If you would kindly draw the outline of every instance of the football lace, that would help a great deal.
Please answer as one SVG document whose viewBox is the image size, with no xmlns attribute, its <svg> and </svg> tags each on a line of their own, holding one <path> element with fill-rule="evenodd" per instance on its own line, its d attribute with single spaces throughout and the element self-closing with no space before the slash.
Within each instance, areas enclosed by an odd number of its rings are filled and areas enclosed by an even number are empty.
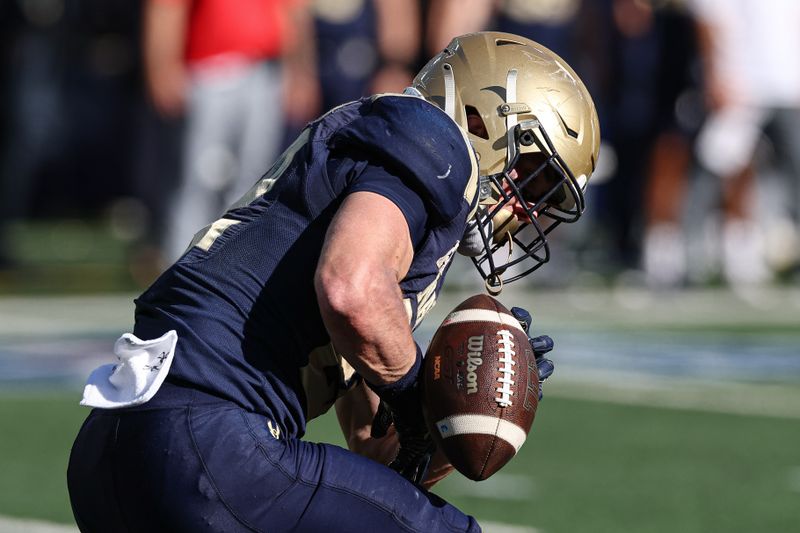
<svg viewBox="0 0 800 533">
<path fill-rule="evenodd" d="M 512 397 L 514 393 L 511 388 L 515 383 L 513 377 L 515 373 L 513 366 L 516 364 L 513 357 L 515 355 L 513 337 L 512 333 L 508 330 L 499 330 L 498 334 L 500 338 L 498 342 L 499 346 L 498 351 L 501 357 L 497 360 L 501 363 L 499 370 L 501 375 L 496 380 L 502 385 L 496 388 L 496 392 L 500 393 L 495 397 L 495 401 L 502 407 L 508 407 L 512 406 Z"/>
</svg>

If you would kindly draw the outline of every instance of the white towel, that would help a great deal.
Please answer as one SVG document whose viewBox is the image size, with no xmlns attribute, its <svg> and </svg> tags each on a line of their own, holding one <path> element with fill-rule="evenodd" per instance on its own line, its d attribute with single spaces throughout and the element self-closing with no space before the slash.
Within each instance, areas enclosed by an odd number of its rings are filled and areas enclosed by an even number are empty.
<svg viewBox="0 0 800 533">
<path fill-rule="evenodd" d="M 92 372 L 87 381 L 80 404 L 85 406 L 112 409 L 142 404 L 150 400 L 161 386 L 169 371 L 173 358 L 178 337 L 176 331 L 172 330 L 157 339 L 144 341 L 129 332 L 123 335 L 115 342 L 114 351 L 119 361 L 115 364 L 109 364 L 99 367 Z"/>
</svg>

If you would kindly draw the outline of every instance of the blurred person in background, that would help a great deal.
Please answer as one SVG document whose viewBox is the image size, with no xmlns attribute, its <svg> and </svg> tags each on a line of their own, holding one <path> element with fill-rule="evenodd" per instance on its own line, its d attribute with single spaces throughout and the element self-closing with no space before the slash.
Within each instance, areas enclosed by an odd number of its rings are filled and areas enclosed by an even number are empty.
<svg viewBox="0 0 800 533">
<path fill-rule="evenodd" d="M 621 285 L 641 282 L 643 248 L 650 206 L 647 202 L 653 174 L 654 156 L 659 150 L 666 151 L 666 159 L 671 162 L 680 143 L 669 143 L 669 132 L 675 131 L 675 103 L 685 86 L 689 66 L 683 45 L 677 46 L 672 40 L 688 27 L 681 24 L 674 3 L 643 0 L 609 0 L 593 3 L 596 49 L 583 48 L 582 52 L 597 61 L 593 71 L 609 153 L 612 163 L 607 180 L 595 185 L 594 219 L 600 230 L 585 241 L 589 251 L 587 265 Z M 669 175 L 670 169 L 665 167 L 659 158 L 658 176 Z M 593 31 L 592 21 L 587 21 L 581 32 Z"/>
<path fill-rule="evenodd" d="M 28 21 L 18 2 L 1 2 L 0 7 L 0 268 L 14 267 L 11 246 L 11 224 L 28 214 L 35 185 L 35 166 L 41 162 L 48 138 L 55 130 L 52 123 L 57 116 L 52 112 L 56 89 L 53 83 L 53 58 L 55 54 L 54 47 L 47 44 L 54 37 Z M 55 21 L 51 18 L 50 23 L 43 26 L 52 26 Z"/>
<path fill-rule="evenodd" d="M 557 53 L 568 62 L 576 59 L 574 45 L 577 40 L 576 27 L 584 2 L 581 0 L 431 0 L 429 8 L 429 21 L 426 32 L 427 51 L 433 52 L 445 46 L 452 36 L 467 31 L 477 31 L 488 28 L 495 30 L 517 34 L 532 39 Z"/>
<path fill-rule="evenodd" d="M 648 158 L 647 179 L 644 202 L 644 232 L 642 248 L 642 267 L 647 285 L 656 289 L 681 286 L 686 282 L 687 260 L 685 232 L 683 227 L 684 209 L 687 203 L 687 183 L 694 164 L 693 145 L 704 114 L 702 94 L 702 74 L 695 28 L 696 21 L 683 0 L 658 3 L 655 8 L 655 22 L 659 29 L 661 45 L 657 62 L 659 66 L 656 87 L 656 136 Z"/>
<path fill-rule="evenodd" d="M 138 71 L 134 41 L 138 22 L 138 7 L 127 0 L 14 0 L 0 3 L 3 81 L 1 107 L 3 135 L 0 147 L 0 263 L 14 252 L 8 248 L 9 224 L 36 217 L 87 220 L 103 215 L 114 199 L 128 194 L 133 186 L 129 170 Z M 53 248 L 75 259 L 81 252 L 55 242 Z M 4 260 L 9 265 L 13 257 Z"/>
<path fill-rule="evenodd" d="M 164 248 L 168 261 L 178 258 L 195 229 L 212 221 L 229 205 L 244 194 L 281 149 L 285 121 L 300 122 L 314 117 L 319 109 L 319 89 L 315 71 L 313 26 L 309 9 L 304 0 L 147 0 L 144 9 L 143 46 L 147 88 L 154 106 L 164 116 L 185 115 L 185 134 L 181 178 L 171 209 Z"/>
<path fill-rule="evenodd" d="M 705 73 L 705 94 L 710 113 L 699 135 L 696 150 L 702 178 L 721 193 L 721 221 L 697 221 L 711 226 L 710 241 L 697 243 L 699 251 L 719 250 L 723 278 L 734 287 L 759 285 L 772 280 L 775 271 L 784 272 L 796 269 L 800 255 L 800 239 L 798 235 L 798 219 L 800 164 L 800 65 L 795 54 L 800 48 L 800 3 L 793 0 L 691 0 L 690 4 L 696 14 Z M 771 148 L 769 160 L 783 179 L 768 182 L 765 158 L 758 158 L 758 146 Z M 713 257 L 700 265 L 701 269 L 713 268 Z M 714 230 L 714 224 L 721 224 L 721 231 Z"/>
<path fill-rule="evenodd" d="M 649 54 L 630 64 L 629 70 L 640 73 L 630 94 L 622 92 L 616 100 L 621 106 L 614 122 L 620 125 L 627 123 L 626 116 L 644 115 L 646 122 L 626 134 L 617 154 L 624 175 L 628 175 L 627 183 L 634 186 L 627 195 L 616 189 L 634 207 L 627 219 L 630 261 L 624 266 L 637 269 L 641 265 L 647 285 L 653 288 L 668 288 L 684 284 L 686 272 L 686 254 L 682 223 L 683 209 L 686 199 L 687 178 L 693 162 L 692 145 L 703 115 L 698 44 L 695 38 L 695 21 L 683 1 L 650 2 L 618 0 L 614 3 L 615 26 L 624 45 L 619 48 L 622 55 Z M 639 108 L 632 109 L 622 103 L 626 99 Z"/>
<path fill-rule="evenodd" d="M 313 0 L 319 78 L 321 90 L 322 110 L 328 110 L 338 105 L 372 94 L 401 91 L 410 84 L 417 69 L 415 63 L 421 45 L 419 3 L 406 0 Z"/>
<path fill-rule="evenodd" d="M 496 5 L 496 0 L 427 0 L 425 7 L 425 21 L 423 38 L 425 51 L 428 55 L 441 52 L 454 36 L 473 32 L 486 30 L 490 28 Z"/>
<path fill-rule="evenodd" d="M 593 70 L 602 58 L 592 50 L 602 43 L 597 38 L 605 33 L 598 19 L 602 14 L 597 2 L 587 2 L 583 0 L 431 0 L 428 5 L 425 30 L 425 47 L 429 54 L 438 53 L 455 35 L 488 29 L 520 35 L 533 40 L 553 51 L 569 63 L 576 65 L 576 70 L 590 89 L 598 75 Z"/>
<path fill-rule="evenodd" d="M 610 28 L 606 49 L 609 59 L 604 91 L 607 99 L 606 132 L 616 156 L 616 168 L 609 180 L 598 187 L 595 219 L 607 230 L 606 242 L 609 253 L 606 266 L 612 277 L 638 268 L 643 213 L 642 208 L 648 158 L 657 133 L 657 101 L 659 74 L 659 53 L 662 45 L 652 6 L 649 2 L 638 0 L 612 0 L 605 4 L 610 11 L 605 14 Z"/>
</svg>

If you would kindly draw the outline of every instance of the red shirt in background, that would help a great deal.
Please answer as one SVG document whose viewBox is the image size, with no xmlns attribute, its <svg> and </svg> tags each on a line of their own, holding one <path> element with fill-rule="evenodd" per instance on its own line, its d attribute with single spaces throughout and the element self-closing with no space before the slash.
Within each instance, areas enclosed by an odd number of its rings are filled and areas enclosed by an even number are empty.
<svg viewBox="0 0 800 533">
<path fill-rule="evenodd" d="M 191 9 L 188 24 L 188 39 L 186 49 L 186 59 L 189 64 L 223 54 L 232 54 L 256 60 L 280 57 L 288 32 L 287 14 L 289 7 L 299 0 L 171 0 L 191 2 Z"/>
</svg>

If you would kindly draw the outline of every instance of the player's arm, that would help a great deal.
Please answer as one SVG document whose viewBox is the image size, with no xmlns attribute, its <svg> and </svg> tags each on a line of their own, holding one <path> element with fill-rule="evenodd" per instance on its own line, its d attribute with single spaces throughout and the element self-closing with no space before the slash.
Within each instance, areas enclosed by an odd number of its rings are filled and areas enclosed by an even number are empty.
<svg viewBox="0 0 800 533">
<path fill-rule="evenodd" d="M 330 225 L 315 277 L 315 286 L 323 320 L 337 350 L 345 357 L 382 401 L 384 422 L 390 414 L 400 442 L 399 451 L 390 466 L 411 481 L 420 482 L 426 470 L 433 446 L 425 424 L 418 384 L 422 355 L 412 337 L 399 284 L 409 269 L 413 255 L 413 247 L 408 224 L 403 213 L 397 205 L 383 196 L 372 192 L 360 191 L 348 195 Z M 380 423 L 381 431 L 372 426 L 372 436 L 381 437 L 389 424 Z"/>
<path fill-rule="evenodd" d="M 375 5 L 377 17 L 377 41 L 381 64 L 372 81 L 371 92 L 376 93 L 399 92 L 409 85 L 414 76 L 413 67 L 418 55 L 421 41 L 421 17 L 419 6 L 406 0 L 376 0 Z"/>
<path fill-rule="evenodd" d="M 429 3 L 427 33 L 425 37 L 427 52 L 433 56 L 443 50 L 454 36 L 484 30 L 490 22 L 495 6 L 495 0 L 434 0 Z"/>
<path fill-rule="evenodd" d="M 721 78 L 716 58 L 715 50 L 720 46 L 718 33 L 713 16 L 714 12 L 708 13 L 701 9 L 695 15 L 695 28 L 697 39 L 699 56 L 703 69 L 705 103 L 710 110 L 718 110 L 730 105 L 730 89 L 726 86 Z"/>
<path fill-rule="evenodd" d="M 186 97 L 187 75 L 184 60 L 184 55 L 189 16 L 190 2 L 186 0 L 173 1 L 157 0 L 149 0 L 144 4 L 143 21 L 143 49 L 144 69 L 147 91 L 153 105 L 162 116 L 171 117 L 179 116 L 183 111 Z"/>
<path fill-rule="evenodd" d="M 379 386 L 395 382 L 407 374 L 415 363 L 416 349 L 398 283 L 408 272 L 413 256 L 413 248 L 408 226 L 401 210 L 392 202 L 379 194 L 368 192 L 355 192 L 346 198 L 329 227 L 315 276 L 315 287 L 322 317 L 335 347 L 368 383 Z"/>
<path fill-rule="evenodd" d="M 318 114 L 321 103 L 321 92 L 317 67 L 315 27 L 310 2 L 303 0 L 293 0 L 286 3 L 286 28 L 291 29 L 285 33 L 282 51 L 282 63 L 283 69 L 282 88 L 284 103 L 284 112 L 288 121 L 298 125 L 310 120 Z"/>
</svg>

